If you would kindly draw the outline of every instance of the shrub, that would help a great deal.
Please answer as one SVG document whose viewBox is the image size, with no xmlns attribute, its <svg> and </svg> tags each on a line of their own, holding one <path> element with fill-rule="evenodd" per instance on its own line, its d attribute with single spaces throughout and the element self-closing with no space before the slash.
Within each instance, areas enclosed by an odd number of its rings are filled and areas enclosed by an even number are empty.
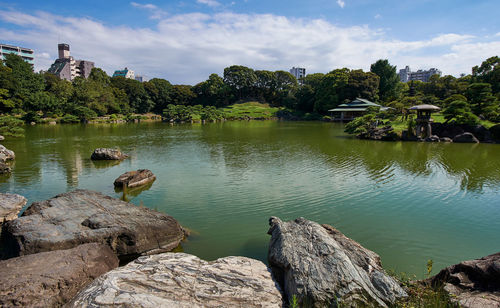
<svg viewBox="0 0 500 308">
<path fill-rule="evenodd" d="M 24 136 L 23 121 L 13 116 L 0 116 L 0 135 L 15 137 L 22 137 Z"/>
<path fill-rule="evenodd" d="M 60 119 L 60 123 L 76 123 L 80 122 L 80 120 L 77 116 L 68 114 L 66 114 Z"/>
</svg>

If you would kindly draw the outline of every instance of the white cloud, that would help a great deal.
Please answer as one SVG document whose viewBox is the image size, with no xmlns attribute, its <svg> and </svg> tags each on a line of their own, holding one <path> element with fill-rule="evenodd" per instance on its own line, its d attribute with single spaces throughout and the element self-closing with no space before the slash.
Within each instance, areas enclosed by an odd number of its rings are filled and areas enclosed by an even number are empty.
<svg viewBox="0 0 500 308">
<path fill-rule="evenodd" d="M 195 2 L 202 4 L 204 4 L 210 7 L 216 7 L 220 5 L 221 4 L 217 1 L 213 0 L 198 0 Z"/>
<path fill-rule="evenodd" d="M 338 0 L 336 1 L 338 5 L 342 8 L 344 8 L 345 4 L 345 1 L 341 0 Z"/>
<path fill-rule="evenodd" d="M 383 17 L 379 14 L 376 14 L 374 17 L 374 19 L 380 19 Z"/>
<path fill-rule="evenodd" d="M 149 11 L 152 13 L 150 17 L 152 19 L 160 19 L 167 15 L 167 13 L 166 12 L 155 5 L 153 4 L 142 4 L 135 2 L 131 2 L 130 4 L 134 7 L 141 9 L 144 9 Z"/>
<path fill-rule="evenodd" d="M 55 56 L 59 40 L 70 44 L 74 58 L 90 60 L 110 73 L 119 68 L 128 67 L 142 75 L 165 78 L 174 83 L 185 83 L 194 84 L 204 80 L 212 73 L 222 74 L 224 68 L 234 64 L 249 66 L 255 69 L 286 70 L 298 63 L 305 66 L 308 73 L 325 72 L 342 67 L 369 70 L 370 64 L 379 59 L 388 59 L 394 65 L 401 67 L 408 65 L 413 69 L 437 67 L 447 74 L 469 73 L 472 66 L 477 65 L 489 57 L 500 53 L 500 40 L 449 33 L 435 36 L 425 40 L 399 40 L 388 37 L 385 32 L 365 26 L 341 27 L 322 19 L 295 19 L 268 14 L 240 14 L 230 13 L 204 14 L 198 13 L 171 15 L 162 19 L 152 28 L 134 28 L 126 26 L 108 26 L 101 22 L 87 18 L 71 18 L 39 12 L 33 15 L 14 11 L 0 11 L 0 21 L 17 25 L 11 29 L 0 29 L 4 41 L 22 42 L 24 46 L 35 49 L 36 55 L 36 69 L 47 69 L 54 60 L 46 57 L 46 53 Z"/>
</svg>

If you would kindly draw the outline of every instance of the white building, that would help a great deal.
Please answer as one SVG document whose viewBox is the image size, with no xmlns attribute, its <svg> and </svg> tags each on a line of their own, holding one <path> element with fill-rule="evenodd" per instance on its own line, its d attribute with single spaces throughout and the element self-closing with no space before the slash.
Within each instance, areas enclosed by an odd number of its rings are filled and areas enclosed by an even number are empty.
<svg viewBox="0 0 500 308">
<path fill-rule="evenodd" d="M 130 79 L 135 79 L 135 75 L 134 71 L 130 70 L 129 70 L 126 66 L 124 70 L 119 70 L 115 71 L 112 77 L 122 76 L 123 77 Z"/>
<path fill-rule="evenodd" d="M 290 69 L 290 73 L 295 76 L 295 78 L 300 82 L 298 83 L 302 83 L 301 79 L 306 76 L 306 69 L 304 68 L 292 67 L 292 69 Z"/>
<path fill-rule="evenodd" d="M 406 82 L 414 80 L 418 80 L 420 81 L 427 82 L 429 81 L 431 76 L 436 75 L 437 75 L 441 76 L 442 72 L 436 68 L 432 68 L 428 70 L 419 70 L 415 72 L 411 72 L 410 67 L 406 65 L 405 69 L 401 69 L 399 72 L 400 81 L 402 82 Z"/>
</svg>

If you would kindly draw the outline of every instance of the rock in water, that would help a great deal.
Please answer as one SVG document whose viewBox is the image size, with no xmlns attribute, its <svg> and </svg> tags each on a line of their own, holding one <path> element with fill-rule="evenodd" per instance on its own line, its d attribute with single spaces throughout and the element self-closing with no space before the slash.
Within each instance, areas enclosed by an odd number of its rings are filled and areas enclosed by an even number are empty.
<svg viewBox="0 0 500 308">
<path fill-rule="evenodd" d="M 442 270 L 436 275 L 427 280 L 434 286 L 443 286 L 445 290 L 451 294 L 451 300 L 460 304 L 460 307 L 469 308 L 500 308 L 500 251 L 498 253 L 484 257 L 480 259 L 466 261 L 453 265 Z"/>
<path fill-rule="evenodd" d="M 155 175 L 149 170 L 145 169 L 139 169 L 141 170 L 127 172 L 119 176 L 114 182 L 114 187 L 127 187 L 131 188 L 145 185 L 152 182 L 156 179 Z"/>
<path fill-rule="evenodd" d="M 0 174 L 4 174 L 11 173 L 11 167 L 6 164 L 0 161 Z"/>
<path fill-rule="evenodd" d="M 93 160 L 122 160 L 128 157 L 128 155 L 124 154 L 120 151 L 116 149 L 102 148 L 98 148 L 96 149 L 95 149 L 91 156 L 92 161 Z"/>
<path fill-rule="evenodd" d="M 26 198 L 20 195 L 14 194 L 8 194 L 0 193 L 0 224 L 4 222 L 16 219 L 18 216 L 18 214 L 27 202 Z"/>
<path fill-rule="evenodd" d="M 15 154 L 13 151 L 9 150 L 2 145 L 0 145 L 0 162 L 4 162 L 10 160 L 14 160 L 15 158 Z"/>
<path fill-rule="evenodd" d="M 344 307 L 386 307 L 393 304 L 397 299 L 408 296 L 395 279 L 385 274 L 378 255 L 345 236 L 339 231 L 328 225 L 323 225 L 301 218 L 288 222 L 284 222 L 274 216 L 270 220 L 270 228 L 268 233 L 271 237 L 268 257 L 269 263 L 280 283 L 289 302 L 295 294 L 301 303 L 313 307 L 327 307 L 340 305 Z"/>
<path fill-rule="evenodd" d="M 272 279 L 270 272 L 264 263 L 259 261 L 243 257 L 226 257 L 210 262 L 204 261 L 195 256 L 182 253 L 166 253 L 164 254 L 141 257 L 125 266 L 112 271 L 102 276 L 82 291 L 69 303 L 68 307 L 108 307 L 115 306 L 138 307 L 269 307 L 282 307 L 282 298 L 278 287 Z"/>
<path fill-rule="evenodd" d="M 107 245 L 92 243 L 78 246 L 72 249 L 46 252 L 14 258 L 0 262 L 0 307 L 10 307 L 14 306 L 29 307 L 55 307 L 60 306 L 72 299 L 78 291 L 99 276 L 118 266 L 118 259 Z"/>
<path fill-rule="evenodd" d="M 458 135 L 453 138 L 453 142 L 456 143 L 479 143 L 479 141 L 472 133 L 466 132 L 465 133 Z"/>
<path fill-rule="evenodd" d="M 0 141 L 6 140 L 5 139 L 5 137 L 1 135 L 0 136 Z"/>
<path fill-rule="evenodd" d="M 18 219 L 5 223 L 2 238 L 5 257 L 18 256 L 53 250 L 72 248 L 84 243 L 97 242 L 109 245 L 119 258 L 125 260 L 146 253 L 157 253 L 169 251 L 177 247 L 184 237 L 184 230 L 175 219 L 170 216 L 142 207 L 138 207 L 129 203 L 96 192 L 84 190 L 76 190 L 71 192 L 62 194 L 46 201 L 34 202 Z"/>
</svg>

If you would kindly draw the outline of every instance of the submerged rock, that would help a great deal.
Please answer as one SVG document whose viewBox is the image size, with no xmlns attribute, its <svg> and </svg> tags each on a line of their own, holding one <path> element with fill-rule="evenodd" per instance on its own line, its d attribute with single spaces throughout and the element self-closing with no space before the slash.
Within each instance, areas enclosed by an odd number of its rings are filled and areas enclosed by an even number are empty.
<svg viewBox="0 0 500 308">
<path fill-rule="evenodd" d="M 10 307 L 14 306 L 29 307 L 53 307 L 60 306 L 67 302 L 83 287 L 101 275 L 118 266 L 118 259 L 108 246 L 95 243 L 78 246 L 72 249 L 46 252 L 14 258 L 0 262 L 0 307 Z"/>
<path fill-rule="evenodd" d="M 2 145 L 0 145 L 0 162 L 5 162 L 9 160 L 14 160 L 15 158 L 15 153 L 11 150 L 9 150 Z"/>
<path fill-rule="evenodd" d="M 150 170 L 144 169 L 139 169 L 141 170 L 127 172 L 119 176 L 114 182 L 114 186 L 124 188 L 122 187 L 127 187 L 131 188 L 145 185 L 155 181 L 156 177 Z"/>
<path fill-rule="evenodd" d="M 92 161 L 93 160 L 122 160 L 128 157 L 128 155 L 124 154 L 120 151 L 118 149 L 102 148 L 98 148 L 96 149 L 95 149 L 91 156 Z"/>
<path fill-rule="evenodd" d="M 288 222 L 284 222 L 273 216 L 270 220 L 270 228 L 268 233 L 271 237 L 268 257 L 269 263 L 281 285 L 289 302 L 295 294 L 301 303 L 313 307 L 325 307 L 341 305 L 347 307 L 379 306 L 386 307 L 393 304 L 397 299 L 408 296 L 395 279 L 385 274 L 378 255 L 345 236 L 339 231 L 328 225 L 323 225 L 301 218 Z"/>
<path fill-rule="evenodd" d="M 433 136 L 430 136 L 426 138 L 425 137 L 425 142 L 440 142 L 440 140 L 439 136 L 435 135 L 431 135 Z"/>
<path fill-rule="evenodd" d="M 440 140 L 440 142 L 445 142 L 449 143 L 454 141 L 450 138 L 446 137 L 441 137 Z"/>
<path fill-rule="evenodd" d="M 28 207 L 21 217 L 5 224 L 2 240 L 4 247 L 4 258 L 54 250 L 71 248 L 84 243 L 95 242 L 106 244 L 117 254 L 120 259 L 127 260 L 142 254 L 166 252 L 177 247 L 184 237 L 184 230 L 175 219 L 168 215 L 106 196 L 100 193 L 86 190 L 77 190 L 62 194 L 46 201 L 35 202 Z"/>
<path fill-rule="evenodd" d="M 112 271 L 102 276 L 78 294 L 68 306 L 73 307 L 92 307 L 115 306 L 140 307 L 276 307 L 282 307 L 282 298 L 279 289 L 271 277 L 270 272 L 264 263 L 244 257 L 226 257 L 210 262 L 202 260 L 195 256 L 182 253 L 167 253 L 153 256 L 141 257 L 125 266 Z"/>
<path fill-rule="evenodd" d="M 466 132 L 465 133 L 458 135 L 453 138 L 453 142 L 456 143 L 479 143 L 479 141 L 472 133 Z"/>
<path fill-rule="evenodd" d="M 443 286 L 445 290 L 451 294 L 451 300 L 460 304 L 461 307 L 468 308 L 496 308 L 500 307 L 500 252 L 478 259 L 466 261 L 453 265 L 442 270 L 436 275 L 427 280 L 434 286 Z"/>
</svg>

